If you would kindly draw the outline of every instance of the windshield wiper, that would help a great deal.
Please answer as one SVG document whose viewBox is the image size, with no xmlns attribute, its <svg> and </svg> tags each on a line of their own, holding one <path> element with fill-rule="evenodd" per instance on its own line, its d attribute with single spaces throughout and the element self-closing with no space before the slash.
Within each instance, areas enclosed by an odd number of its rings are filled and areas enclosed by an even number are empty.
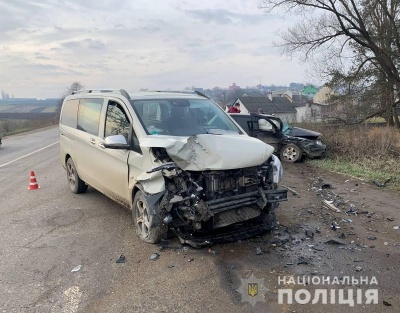
<svg viewBox="0 0 400 313">
<path fill-rule="evenodd" d="M 204 130 L 209 134 L 220 135 L 232 133 L 239 134 L 239 132 L 231 130 L 227 130 L 214 128 L 209 128 Z"/>
</svg>

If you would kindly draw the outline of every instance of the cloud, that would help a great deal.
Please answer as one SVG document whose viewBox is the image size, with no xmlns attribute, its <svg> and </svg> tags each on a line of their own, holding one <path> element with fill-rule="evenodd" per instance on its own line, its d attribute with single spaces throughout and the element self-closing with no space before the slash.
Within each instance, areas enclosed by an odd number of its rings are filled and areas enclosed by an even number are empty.
<svg viewBox="0 0 400 313">
<path fill-rule="evenodd" d="M 242 24 L 247 24 L 256 25 L 261 23 L 265 21 L 265 17 L 260 14 L 252 13 L 251 14 L 235 13 L 228 10 L 222 9 L 207 9 L 205 10 L 185 10 L 184 12 L 190 16 L 201 21 L 205 23 L 213 23 L 223 25 L 239 23 Z"/>
<path fill-rule="evenodd" d="M 71 0 L 67 1 L 51 0 L 31 1 L 14 0 L 0 2 L 1 17 L 0 22 L 0 84 L 7 87 L 6 92 L 19 96 L 37 96 L 38 89 L 52 90 L 57 96 L 73 81 L 77 80 L 88 87 L 124 87 L 131 90 L 148 87 L 153 89 L 166 88 L 176 89 L 194 85 L 201 87 L 227 86 L 232 83 L 233 76 L 239 84 L 238 76 L 243 78 L 242 86 L 260 82 L 257 77 L 269 75 L 275 84 L 281 84 L 284 76 L 290 82 L 302 73 L 301 66 L 283 60 L 278 50 L 272 46 L 277 30 L 287 27 L 278 16 L 265 15 L 257 7 L 259 0 L 227 0 L 223 1 L 207 0 L 198 1 L 178 0 L 137 0 L 133 1 L 117 0 Z"/>
<path fill-rule="evenodd" d="M 88 49 L 103 50 L 107 47 L 104 43 L 99 40 L 95 40 L 88 38 L 78 41 L 69 41 L 61 43 L 61 46 L 65 48 L 80 49 Z"/>
</svg>

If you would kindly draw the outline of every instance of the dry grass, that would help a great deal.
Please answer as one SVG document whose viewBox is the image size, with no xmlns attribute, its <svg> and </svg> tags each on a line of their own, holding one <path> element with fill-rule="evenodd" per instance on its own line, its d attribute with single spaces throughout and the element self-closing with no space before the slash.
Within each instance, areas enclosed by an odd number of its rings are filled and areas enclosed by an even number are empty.
<svg viewBox="0 0 400 313">
<path fill-rule="evenodd" d="M 326 159 L 317 160 L 312 162 L 319 166 L 336 171 L 353 175 L 371 181 L 376 180 L 381 182 L 390 179 L 389 185 L 395 189 L 400 191 L 400 130 L 388 127 L 381 127 L 371 126 L 366 124 L 353 126 L 347 126 L 325 127 L 307 124 L 301 127 L 317 130 L 323 134 L 321 139 L 327 145 L 328 155 Z"/>
<path fill-rule="evenodd" d="M 24 120 L 10 119 L 6 119 L 4 120 L 0 120 L 0 130 L 4 136 L 10 135 L 27 131 L 47 126 L 54 125 L 58 123 L 58 120 L 53 119 L 43 120 Z"/>
</svg>

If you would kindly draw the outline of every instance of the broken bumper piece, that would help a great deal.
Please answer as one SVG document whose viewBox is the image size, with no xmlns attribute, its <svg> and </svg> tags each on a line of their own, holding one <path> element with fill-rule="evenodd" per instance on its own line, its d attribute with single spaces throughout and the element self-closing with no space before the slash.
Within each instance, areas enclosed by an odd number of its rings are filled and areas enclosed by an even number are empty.
<svg viewBox="0 0 400 313">
<path fill-rule="evenodd" d="M 253 237 L 272 230 L 275 224 L 275 223 L 262 224 L 254 222 L 251 226 L 248 221 L 245 225 L 234 225 L 223 228 L 218 231 L 210 232 L 202 234 L 188 234 L 179 232 L 179 230 L 173 229 L 172 230 L 179 238 L 182 244 L 188 244 L 194 247 L 198 247 L 207 246 L 213 244 L 221 244 L 231 242 L 235 242 L 251 238 Z"/>
<path fill-rule="evenodd" d="M 263 192 L 263 198 L 269 206 L 274 216 L 274 209 L 280 201 L 287 201 L 287 189 L 281 189 L 277 190 L 255 191 L 250 193 L 223 198 L 206 202 L 209 209 L 212 214 L 213 225 L 213 229 L 205 232 L 188 233 L 179 231 L 179 228 L 171 230 L 177 234 L 181 242 L 187 244 L 197 247 L 213 244 L 242 240 L 247 239 L 265 232 L 271 230 L 274 224 L 266 221 L 260 216 L 270 214 L 258 207 L 260 204 L 260 192 Z"/>
</svg>

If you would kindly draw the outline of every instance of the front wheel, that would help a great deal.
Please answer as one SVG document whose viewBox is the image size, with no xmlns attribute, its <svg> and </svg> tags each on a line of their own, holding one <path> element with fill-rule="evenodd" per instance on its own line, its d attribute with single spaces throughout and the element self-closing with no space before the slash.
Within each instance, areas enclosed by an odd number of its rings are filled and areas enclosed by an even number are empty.
<svg viewBox="0 0 400 313">
<path fill-rule="evenodd" d="M 149 210 L 149 206 L 144 194 L 140 189 L 135 195 L 132 210 L 132 214 L 136 228 L 136 233 L 140 239 L 148 243 L 158 243 L 167 232 L 167 227 L 161 224 L 160 219 L 156 211 L 156 214 L 151 215 Z"/>
<path fill-rule="evenodd" d="M 66 165 L 67 171 L 67 177 L 70 189 L 73 193 L 77 194 L 86 192 L 88 185 L 81 179 L 80 178 L 76 170 L 76 168 L 72 159 L 73 158 L 69 158 L 67 161 Z"/>
<path fill-rule="evenodd" d="M 302 157 L 302 152 L 300 148 L 297 145 L 293 144 L 287 144 L 282 148 L 280 152 L 280 156 L 281 160 L 294 163 L 300 161 Z"/>
</svg>

